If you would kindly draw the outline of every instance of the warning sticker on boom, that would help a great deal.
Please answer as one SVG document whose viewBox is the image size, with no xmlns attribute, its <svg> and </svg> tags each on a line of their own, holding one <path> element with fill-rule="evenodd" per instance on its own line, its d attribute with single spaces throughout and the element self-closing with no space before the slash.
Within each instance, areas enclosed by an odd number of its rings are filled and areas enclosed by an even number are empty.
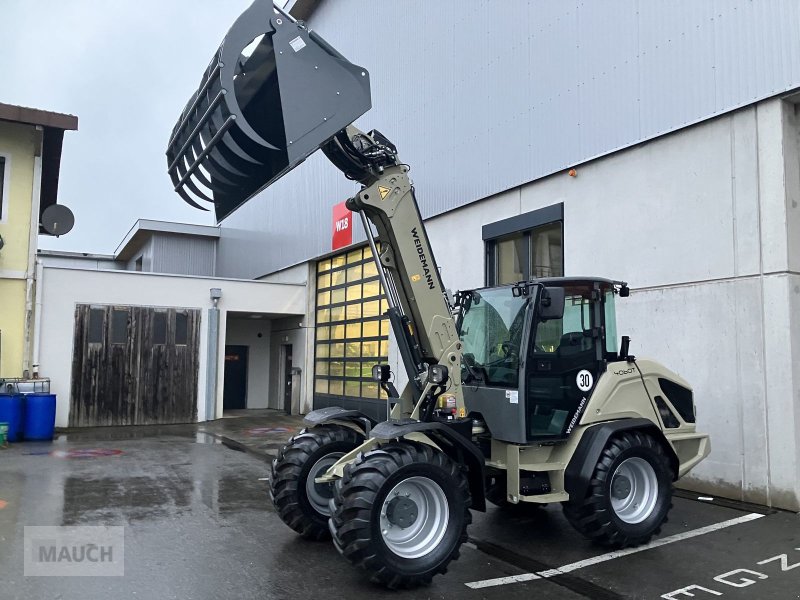
<svg viewBox="0 0 800 600">
<path fill-rule="evenodd" d="M 306 44 L 303 39 L 299 35 L 289 42 L 290 45 L 294 52 L 296 53 L 305 48 Z"/>
<path fill-rule="evenodd" d="M 382 201 L 383 200 L 384 200 L 391 190 L 388 188 L 382 186 L 378 186 L 378 190 Z"/>
</svg>

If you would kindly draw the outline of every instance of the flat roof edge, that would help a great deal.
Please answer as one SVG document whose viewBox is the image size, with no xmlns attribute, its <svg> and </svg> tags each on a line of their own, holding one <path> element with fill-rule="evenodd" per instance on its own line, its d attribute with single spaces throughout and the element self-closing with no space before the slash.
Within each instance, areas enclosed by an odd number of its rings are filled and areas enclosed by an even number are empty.
<svg viewBox="0 0 800 600">
<path fill-rule="evenodd" d="M 73 115 L 8 104 L 0 103 L 0 120 L 32 125 L 36 125 L 63 130 L 78 130 L 78 117 Z"/>
</svg>

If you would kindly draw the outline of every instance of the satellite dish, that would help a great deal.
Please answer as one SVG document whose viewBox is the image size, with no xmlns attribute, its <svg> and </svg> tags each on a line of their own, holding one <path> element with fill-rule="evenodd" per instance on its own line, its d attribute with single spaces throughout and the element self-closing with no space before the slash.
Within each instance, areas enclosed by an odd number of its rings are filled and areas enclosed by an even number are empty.
<svg viewBox="0 0 800 600">
<path fill-rule="evenodd" d="M 48 234 L 58 236 L 68 233 L 74 227 L 74 216 L 71 210 L 67 206 L 59 204 L 53 204 L 45 209 L 42 214 L 41 221 L 41 225 Z"/>
</svg>

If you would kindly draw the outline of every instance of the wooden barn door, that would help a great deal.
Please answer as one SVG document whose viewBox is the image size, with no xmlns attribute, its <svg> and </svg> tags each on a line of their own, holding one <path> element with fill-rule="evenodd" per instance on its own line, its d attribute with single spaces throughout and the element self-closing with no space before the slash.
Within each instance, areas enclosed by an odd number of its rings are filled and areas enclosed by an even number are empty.
<svg viewBox="0 0 800 600">
<path fill-rule="evenodd" d="M 195 422 L 196 418 L 197 381 L 199 361 L 199 329 L 200 311 L 195 309 L 163 309 L 135 306 L 101 306 L 84 304 L 76 306 L 73 357 L 70 426 L 124 425 Z"/>
</svg>

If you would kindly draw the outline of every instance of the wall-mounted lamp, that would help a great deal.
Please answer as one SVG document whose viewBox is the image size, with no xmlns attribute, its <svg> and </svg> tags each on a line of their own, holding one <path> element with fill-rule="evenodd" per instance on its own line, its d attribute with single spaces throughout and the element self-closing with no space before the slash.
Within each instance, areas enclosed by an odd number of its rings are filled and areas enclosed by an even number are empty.
<svg viewBox="0 0 800 600">
<path fill-rule="evenodd" d="M 219 300 L 222 296 L 222 292 L 221 288 L 210 288 L 210 297 L 213 302 L 214 307 L 216 308 Z"/>
</svg>

